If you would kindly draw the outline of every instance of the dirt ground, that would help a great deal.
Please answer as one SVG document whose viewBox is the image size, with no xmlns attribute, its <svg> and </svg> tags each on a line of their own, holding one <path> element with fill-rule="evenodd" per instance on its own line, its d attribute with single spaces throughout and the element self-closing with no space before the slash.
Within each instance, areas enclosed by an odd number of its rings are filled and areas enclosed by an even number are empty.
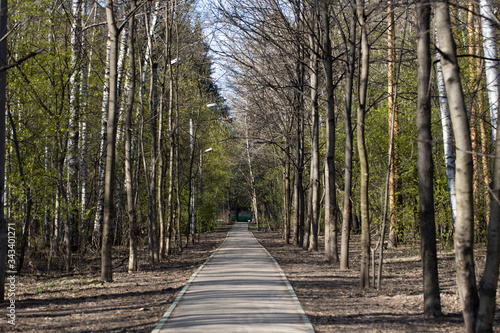
<svg viewBox="0 0 500 333">
<path fill-rule="evenodd" d="M 360 252 L 355 250 L 360 236 L 353 236 L 351 243 L 351 266 L 349 271 L 340 271 L 338 263 L 329 263 L 324 260 L 322 247 L 318 252 L 309 252 L 299 249 L 293 245 L 285 245 L 276 232 L 254 232 L 255 236 L 279 263 L 293 287 L 304 309 L 317 333 L 330 332 L 464 332 L 463 323 L 458 296 L 453 253 L 443 250 L 439 251 L 439 271 L 443 317 L 426 319 L 423 315 L 422 275 L 419 251 L 408 247 L 401 247 L 386 250 L 381 291 L 374 290 L 362 291 L 359 287 L 359 262 L 361 258 Z M 477 274 L 483 271 L 485 255 L 484 249 L 479 248 L 476 252 Z M 497 294 L 497 307 L 494 332 L 500 332 L 499 294 Z"/>
<path fill-rule="evenodd" d="M 16 327 L 9 325 L 6 319 L 6 303 L 1 304 L 0 332 L 150 332 L 154 327 L 192 274 L 223 241 L 230 226 L 224 226 L 219 232 L 203 235 L 199 244 L 172 255 L 154 268 L 149 265 L 141 265 L 139 273 L 127 274 L 126 269 L 126 249 L 115 249 L 114 283 L 100 283 L 99 278 L 99 260 L 81 260 L 77 266 L 78 274 L 49 276 L 33 271 L 19 278 L 16 287 Z M 326 263 L 322 255 L 322 249 L 317 253 L 304 251 L 284 243 L 277 232 L 255 232 L 257 239 L 266 247 L 279 263 L 293 286 L 316 331 L 323 332 L 463 332 L 462 319 L 459 307 L 455 280 L 453 255 L 445 250 L 439 254 L 441 295 L 444 316 L 440 318 L 425 319 L 422 315 L 422 284 L 420 262 L 418 250 L 402 247 L 386 251 L 387 259 L 384 268 L 383 290 L 360 291 L 358 279 L 360 253 L 356 251 L 356 236 L 353 236 L 351 258 L 352 265 L 350 271 L 340 271 L 337 264 Z M 484 265 L 484 253 L 477 251 L 479 265 Z M 500 318 L 497 310 L 496 332 L 500 332 L 498 326 Z"/>
<path fill-rule="evenodd" d="M 6 311 L 7 303 L 2 304 L 0 311 L 0 332 L 150 332 L 155 326 L 193 273 L 225 239 L 230 226 L 223 226 L 219 232 L 202 235 L 199 243 L 184 249 L 183 254 L 175 253 L 154 268 L 149 265 L 142 264 L 138 273 L 127 274 L 126 249 L 114 249 L 114 265 L 121 265 L 114 270 L 113 283 L 100 283 L 99 259 L 92 261 L 82 260 L 76 266 L 83 266 L 85 261 L 86 265 L 76 270 L 84 272 L 67 276 L 46 276 L 33 273 L 19 277 L 16 288 L 18 293 L 16 300 L 16 327 L 7 323 Z M 147 255 L 143 251 L 141 260 Z"/>
</svg>

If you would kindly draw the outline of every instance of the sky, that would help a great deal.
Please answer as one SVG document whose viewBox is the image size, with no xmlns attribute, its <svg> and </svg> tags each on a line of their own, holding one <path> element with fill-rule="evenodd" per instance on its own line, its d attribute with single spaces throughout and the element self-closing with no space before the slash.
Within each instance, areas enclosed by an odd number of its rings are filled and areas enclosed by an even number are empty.
<svg viewBox="0 0 500 333">
<path fill-rule="evenodd" d="M 217 4 L 218 0 L 199 0 L 196 7 L 201 20 L 206 41 L 210 48 L 211 48 L 210 55 L 213 61 L 212 67 L 213 71 L 212 78 L 217 85 L 222 95 L 228 100 L 230 93 L 229 73 L 224 67 L 225 59 L 220 55 L 221 47 L 221 41 L 225 41 L 227 38 L 223 32 L 223 26 L 219 23 L 217 23 L 217 19 L 214 11 Z"/>
</svg>

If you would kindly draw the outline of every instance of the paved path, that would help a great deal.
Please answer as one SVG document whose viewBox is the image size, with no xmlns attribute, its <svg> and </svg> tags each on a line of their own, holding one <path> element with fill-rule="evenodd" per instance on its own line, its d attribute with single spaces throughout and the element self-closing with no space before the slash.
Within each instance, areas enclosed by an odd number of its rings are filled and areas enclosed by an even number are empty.
<svg viewBox="0 0 500 333">
<path fill-rule="evenodd" d="M 297 299 L 293 290 L 274 260 L 249 232 L 247 223 L 236 223 L 231 229 L 225 242 L 199 270 L 194 274 L 194 278 L 180 294 L 176 301 L 166 313 L 153 332 L 182 332 L 205 333 L 259 332 L 266 333 L 276 332 L 291 333 L 314 332 Z"/>
</svg>

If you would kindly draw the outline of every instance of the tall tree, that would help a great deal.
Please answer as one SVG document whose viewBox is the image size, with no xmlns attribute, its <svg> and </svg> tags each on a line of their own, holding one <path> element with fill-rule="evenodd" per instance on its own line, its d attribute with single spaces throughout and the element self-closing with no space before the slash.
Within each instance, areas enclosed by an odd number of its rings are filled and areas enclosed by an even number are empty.
<svg viewBox="0 0 500 333">
<path fill-rule="evenodd" d="M 500 96 L 500 83 L 499 66 L 496 33 L 497 25 L 492 0 L 480 0 L 479 3 L 483 36 L 484 61 L 485 65 L 486 79 L 486 88 L 488 93 L 493 140 L 496 141 L 496 137 Z"/>
<path fill-rule="evenodd" d="M 105 68 L 103 87 L 101 114 L 101 123 L 99 157 L 97 184 L 97 193 L 96 212 L 95 216 L 92 237 L 93 243 L 98 249 L 101 245 L 101 231 L 103 223 L 104 209 L 104 191 L 105 183 L 107 143 L 107 127 L 109 104 L 109 99 L 110 93 L 109 88 L 110 70 L 109 66 L 110 64 L 110 50 L 111 46 L 110 37 L 108 36 L 107 40 Z"/>
<path fill-rule="evenodd" d="M 311 127 L 311 151 L 310 174 L 310 213 L 308 217 L 310 222 L 308 251 L 318 251 L 318 231 L 320 211 L 320 178 L 319 147 L 319 92 L 318 57 L 319 46 L 317 40 L 316 27 L 318 23 L 317 2 L 313 1 L 310 12 L 310 23 L 309 42 L 310 54 L 309 65 L 311 113 L 312 122 Z"/>
<path fill-rule="evenodd" d="M 132 169 L 133 165 L 132 150 L 132 125 L 135 95 L 136 79 L 134 35 L 135 37 L 135 15 L 132 15 L 129 22 L 129 32 L 128 36 L 129 50 L 129 85 L 130 83 L 125 120 L 125 181 L 127 198 L 127 202 L 129 222 L 129 255 L 128 272 L 138 271 L 138 228 L 136 219 L 135 194 L 133 184 L 133 173 Z M 130 9 L 133 13 L 136 8 L 136 0 L 132 0 Z"/>
<path fill-rule="evenodd" d="M 340 268 L 345 270 L 349 268 L 349 248 L 350 228 L 352 217 L 352 169 L 353 147 L 353 132 L 351 122 L 353 86 L 355 65 L 356 47 L 356 29 L 357 25 L 354 1 L 351 1 L 350 28 L 349 38 L 346 47 L 347 66 L 345 101 L 344 124 L 346 140 L 345 149 L 345 161 L 344 184 L 344 198 L 343 211 L 342 232 L 341 249 Z"/>
<path fill-rule="evenodd" d="M 79 154 L 79 134 L 80 98 L 79 94 L 80 90 L 81 64 L 82 37 L 81 16 L 82 3 L 81 0 L 72 0 L 71 5 L 71 17 L 72 21 L 71 28 L 71 47 L 72 51 L 71 60 L 70 92 L 69 111 L 70 115 L 69 120 L 69 134 L 67 154 L 68 168 L 68 175 L 67 198 L 69 204 L 66 228 L 66 271 L 69 272 L 71 265 L 71 255 L 74 248 L 76 248 L 78 240 L 78 221 L 79 217 L 78 202 L 78 161 L 77 157 Z"/>
<path fill-rule="evenodd" d="M 107 124 L 107 138 L 106 167 L 104 187 L 104 207 L 101 262 L 101 280 L 105 282 L 110 282 L 113 280 L 112 267 L 112 228 L 115 216 L 113 211 L 114 207 L 113 200 L 115 181 L 116 140 L 118 111 L 117 91 L 118 75 L 118 66 L 119 36 L 120 30 L 117 25 L 115 9 L 113 0 L 106 0 L 106 15 L 110 46 L 109 68 L 109 104 Z"/>
<path fill-rule="evenodd" d="M 435 217 L 434 210 L 433 166 L 432 149 L 431 90 L 431 66 L 430 43 L 430 27 L 431 5 L 427 0 L 419 0 L 416 5 L 417 14 L 418 68 L 418 101 L 417 110 L 418 172 L 419 186 L 421 249 L 424 290 L 424 314 L 428 316 L 436 316 L 441 315 L 441 310 L 437 258 Z"/>
<path fill-rule="evenodd" d="M 479 284 L 479 293 L 480 297 L 475 326 L 476 333 L 488 332 L 492 332 L 495 317 L 496 301 L 496 296 L 498 285 L 500 261 L 500 168 L 500 138 L 497 136 L 495 147 L 495 155 L 493 175 L 493 184 L 491 189 L 490 212 L 490 218 L 488 228 L 488 239 L 486 260 L 484 272 Z"/>
<path fill-rule="evenodd" d="M 457 211 L 455 227 L 455 251 L 458 287 L 462 306 L 466 329 L 469 333 L 474 331 L 475 313 L 478 303 L 473 250 L 474 230 L 473 188 L 472 184 L 473 176 L 472 158 L 471 153 L 472 149 L 469 122 L 466 110 L 456 52 L 456 47 L 451 28 L 448 0 L 435 0 L 436 26 L 439 39 L 444 80 L 449 104 L 456 146 L 456 177 Z"/>
<path fill-rule="evenodd" d="M 369 55 L 368 28 L 366 20 L 365 9 L 365 0 L 356 0 L 357 10 L 357 17 L 361 30 L 361 60 L 359 92 L 359 100 L 357 114 L 357 129 L 358 151 L 360 162 L 360 183 L 361 227 L 362 231 L 361 238 L 361 259 L 360 282 L 361 288 L 369 288 L 370 284 L 369 274 L 370 254 L 370 243 L 369 200 L 368 192 L 369 174 L 368 156 L 367 155 L 365 139 L 365 117 L 367 109 L 367 95 L 369 68 Z"/>
<path fill-rule="evenodd" d="M 174 216 L 174 207 L 173 202 L 175 178 L 174 177 L 175 153 L 175 140 L 176 136 L 174 127 L 175 123 L 174 114 L 174 82 L 172 54 L 173 18 L 175 5 L 173 1 L 171 1 L 169 6 L 167 6 L 167 11 L 165 16 L 166 36 L 166 64 L 169 64 L 168 73 L 169 91 L 168 114 L 169 151 L 169 164 L 168 168 L 169 172 L 168 182 L 167 213 L 167 219 L 165 253 L 168 254 L 170 250 L 171 238 L 171 234 L 174 224 L 173 218 Z"/>
<path fill-rule="evenodd" d="M 332 49 L 331 44 L 330 25 L 329 2 L 325 0 L 321 1 L 323 30 L 323 47 L 324 57 L 323 61 L 325 70 L 326 78 L 327 108 L 327 124 L 326 128 L 327 144 L 327 155 L 325 163 L 325 256 L 327 260 L 338 262 L 338 257 L 337 234 L 337 215 L 335 167 L 335 109 L 334 90 Z"/>
<path fill-rule="evenodd" d="M 443 144 L 447 179 L 449 198 L 453 225 L 455 225 L 456 213 L 456 201 L 455 178 L 455 157 L 453 132 L 450 113 L 444 80 L 441 61 L 441 55 L 439 51 L 436 54 L 437 63 L 436 66 L 436 77 L 439 97 L 440 113 L 443 137 Z M 436 46 L 439 50 L 439 39 L 436 30 L 435 39 Z"/>
<path fill-rule="evenodd" d="M 245 138 L 245 143 L 246 161 L 248 165 L 249 175 L 249 181 L 251 189 L 251 203 L 253 214 L 253 219 L 256 224 L 257 230 L 259 230 L 260 226 L 259 212 L 258 208 L 257 193 L 257 189 L 256 182 L 252 166 L 252 159 L 250 153 L 251 149 L 250 144 L 249 129 L 249 125 L 247 122 L 247 117 L 245 114 L 244 118 Z"/>
<path fill-rule="evenodd" d="M 388 114 L 389 146 L 391 146 L 389 181 L 389 233 L 388 246 L 393 247 L 397 246 L 396 219 L 395 213 L 396 211 L 396 201 L 397 171 L 398 164 L 397 155 L 397 147 L 395 144 L 395 139 L 398 130 L 396 90 L 396 61 L 395 32 L 396 26 L 394 16 L 394 8 L 393 1 L 388 1 L 388 28 L 387 32 L 388 36 L 388 61 L 387 65 L 388 85 Z"/>
</svg>

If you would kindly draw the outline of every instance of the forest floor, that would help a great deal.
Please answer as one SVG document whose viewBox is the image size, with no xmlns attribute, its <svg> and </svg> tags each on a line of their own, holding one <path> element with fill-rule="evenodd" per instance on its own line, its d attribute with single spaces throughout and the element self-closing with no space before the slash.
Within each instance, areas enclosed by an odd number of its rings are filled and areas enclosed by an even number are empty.
<svg viewBox="0 0 500 333">
<path fill-rule="evenodd" d="M 7 304 L 1 304 L 0 332 L 150 332 L 154 327 L 192 274 L 224 240 L 230 226 L 222 226 L 218 232 L 202 235 L 200 242 L 185 249 L 183 253 L 175 253 L 156 267 L 143 263 L 137 273 L 127 274 L 127 249 L 114 249 L 114 283 L 103 283 L 99 281 L 99 255 L 75 257 L 76 269 L 71 275 L 55 274 L 48 275 L 34 268 L 37 264 L 28 262 L 26 274 L 18 278 L 16 301 L 16 327 L 7 324 L 5 312 Z M 278 232 L 253 232 L 257 238 L 277 260 L 289 279 L 303 307 L 317 332 L 463 332 L 463 322 L 459 307 L 454 270 L 454 257 L 451 252 L 442 250 L 439 254 L 441 298 L 444 317 L 425 319 L 422 314 L 422 282 L 419 252 L 416 248 L 402 247 L 387 250 L 383 278 L 383 289 L 363 291 L 359 288 L 359 264 L 358 237 L 353 235 L 351 243 L 351 270 L 341 271 L 337 263 L 329 263 L 324 260 L 321 247 L 319 252 L 308 252 L 283 243 Z M 484 249 L 479 248 L 476 252 L 479 274 L 484 264 Z M 497 309 L 496 332 L 500 332 L 500 317 Z M 147 255 L 143 251 L 141 263 Z"/>
<path fill-rule="evenodd" d="M 320 252 L 308 252 L 291 245 L 286 245 L 277 232 L 253 232 L 257 239 L 273 256 L 278 262 L 292 285 L 304 309 L 317 333 L 340 332 L 463 332 L 464 328 L 456 284 L 454 253 L 443 249 L 439 250 L 439 275 L 443 316 L 436 318 L 427 318 L 423 317 L 422 273 L 419 249 L 403 246 L 385 250 L 382 283 L 382 289 L 379 291 L 373 288 L 364 292 L 359 287 L 359 264 L 361 257 L 359 248 L 359 236 L 354 235 L 351 240 L 350 271 L 340 271 L 338 263 L 329 263 L 323 258 L 324 247 L 320 246 Z M 485 247 L 477 246 L 475 253 L 476 257 L 476 277 L 479 281 L 485 261 Z M 494 332 L 500 332 L 499 292 L 497 295 L 497 310 Z M 320 242 L 323 246 L 323 238 Z"/>
<path fill-rule="evenodd" d="M 146 332 L 150 332 L 155 326 L 193 273 L 225 239 L 231 225 L 223 225 L 218 232 L 201 235 L 200 242 L 185 248 L 182 253 L 174 253 L 155 267 L 145 263 L 147 256 L 144 248 L 140 256 L 140 268 L 138 273 L 127 273 L 128 251 L 125 247 L 113 249 L 114 266 L 113 283 L 100 283 L 100 255 L 85 255 L 75 256 L 75 272 L 69 275 L 41 273 L 34 269 L 35 263 L 28 266 L 25 274 L 19 277 L 16 287 L 16 327 L 7 323 L 6 311 L 7 303 L 2 304 L 0 311 L 0 332 Z"/>
</svg>

